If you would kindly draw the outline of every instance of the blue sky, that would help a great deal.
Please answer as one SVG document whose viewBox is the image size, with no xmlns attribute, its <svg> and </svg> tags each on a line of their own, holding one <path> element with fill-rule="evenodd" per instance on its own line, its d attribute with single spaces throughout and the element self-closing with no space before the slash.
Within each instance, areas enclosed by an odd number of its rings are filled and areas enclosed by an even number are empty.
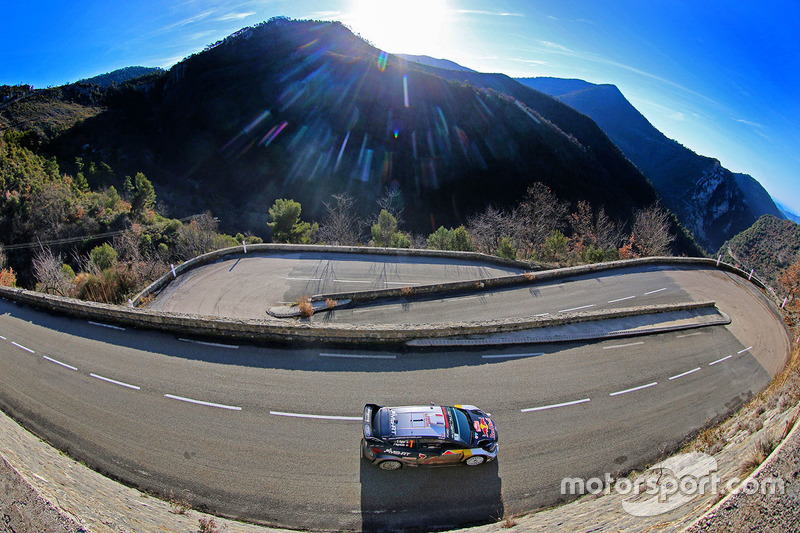
<svg viewBox="0 0 800 533">
<path fill-rule="evenodd" d="M 449 59 L 479 71 L 503 72 L 513 76 L 556 76 L 617 85 L 631 102 L 662 132 L 701 154 L 716 157 L 729 169 L 754 175 L 777 200 L 800 213 L 800 150 L 800 39 L 796 38 L 800 7 L 794 0 L 731 1 L 637 0 L 332 0 L 206 0 L 113 2 L 90 0 L 79 2 L 29 0 L 6 3 L 0 25 L 0 84 L 28 83 L 38 87 L 58 85 L 127 66 L 138 65 L 167 67 L 238 29 L 279 15 L 342 21 L 377 46 L 390 52 L 420 54 Z"/>
</svg>

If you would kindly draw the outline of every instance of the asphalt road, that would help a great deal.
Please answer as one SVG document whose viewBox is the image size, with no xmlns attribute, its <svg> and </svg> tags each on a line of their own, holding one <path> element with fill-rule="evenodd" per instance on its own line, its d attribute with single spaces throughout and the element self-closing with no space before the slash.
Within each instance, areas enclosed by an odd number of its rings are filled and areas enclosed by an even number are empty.
<svg viewBox="0 0 800 533">
<path fill-rule="evenodd" d="M 199 267 L 181 275 L 161 292 L 149 306 L 152 309 L 183 313 L 223 316 L 234 318 L 268 318 L 265 313 L 270 307 L 296 302 L 301 296 L 346 291 L 395 288 L 452 281 L 464 281 L 522 273 L 520 269 L 493 265 L 482 262 L 432 258 L 340 253 L 334 254 L 312 253 L 271 253 L 230 256 L 221 261 Z"/>
<path fill-rule="evenodd" d="M 445 527 L 496 520 L 507 509 L 517 513 L 559 501 L 562 477 L 589 477 L 636 468 L 675 448 L 686 436 L 718 416 L 726 414 L 763 389 L 786 360 L 790 340 L 767 300 L 743 280 L 710 269 L 629 273 L 643 278 L 633 285 L 627 274 L 566 283 L 564 288 L 541 287 L 540 298 L 550 291 L 564 296 L 549 300 L 549 312 L 621 298 L 667 288 L 650 296 L 716 300 L 733 321 L 727 326 L 596 343 L 541 345 L 487 350 L 352 352 L 322 348 L 258 347 L 200 344 L 149 331 L 124 330 L 53 316 L 0 300 L 0 405 L 33 431 L 88 465 L 139 487 L 164 494 L 170 491 L 226 516 L 298 528 L 375 530 Z M 498 427 L 501 447 L 498 462 L 480 467 L 383 472 L 359 460 L 360 415 L 364 403 L 410 404 L 431 402 L 474 404 L 492 413 Z M 605 287 L 591 293 L 592 284 Z"/>
</svg>

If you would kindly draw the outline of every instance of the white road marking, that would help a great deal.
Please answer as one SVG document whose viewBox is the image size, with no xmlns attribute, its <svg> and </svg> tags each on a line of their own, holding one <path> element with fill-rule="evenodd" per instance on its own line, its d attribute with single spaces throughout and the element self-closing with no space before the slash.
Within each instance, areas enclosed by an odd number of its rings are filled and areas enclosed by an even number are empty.
<svg viewBox="0 0 800 533">
<path fill-rule="evenodd" d="M 695 332 L 695 333 L 680 335 L 679 335 L 675 338 L 683 338 L 692 336 L 703 335 L 703 333 L 701 332 Z"/>
<path fill-rule="evenodd" d="M 701 367 L 698 367 L 694 369 L 668 378 L 670 379 L 668 380 L 672 380 L 680 378 L 691 374 L 700 370 L 701 370 Z"/>
<path fill-rule="evenodd" d="M 488 355 L 484 355 L 481 357 L 487 359 L 500 358 L 517 358 L 534 357 L 544 355 L 544 353 L 518 353 L 516 354 L 504 354 Z"/>
<path fill-rule="evenodd" d="M 62 362 L 54 359 L 47 356 L 43 356 L 43 358 L 51 362 L 62 366 L 77 372 L 78 369 L 75 367 Z"/>
<path fill-rule="evenodd" d="M 744 349 L 736 353 L 741 354 L 749 351 L 754 347 L 752 346 L 749 347 Z"/>
<path fill-rule="evenodd" d="M 305 278 L 287 277 L 286 280 L 293 281 L 322 281 L 322 278 Z"/>
<path fill-rule="evenodd" d="M 231 345 L 202 341 L 183 338 L 177 339 L 182 342 L 193 343 L 208 346 L 229 349 L 237 349 L 240 347 L 237 345 Z"/>
<path fill-rule="evenodd" d="M 648 384 L 639 386 L 624 390 L 611 393 L 610 392 L 610 396 L 614 396 L 628 393 L 633 392 L 647 388 L 655 386 L 659 383 L 653 382 Z"/>
<path fill-rule="evenodd" d="M 595 304 L 588 304 L 590 305 L 586 305 L 578 307 L 562 310 L 558 311 L 559 313 L 563 313 L 585 309 L 590 308 L 595 306 Z"/>
<path fill-rule="evenodd" d="M 125 331 L 125 328 L 123 327 L 107 324 L 92 321 L 88 321 L 89 324 L 102 327 L 118 330 L 123 331 Z"/>
<path fill-rule="evenodd" d="M 89 373 L 90 376 L 103 381 L 113 384 L 125 387 L 136 390 L 140 390 L 140 387 L 123 382 L 115 380 L 92 373 Z"/>
<path fill-rule="evenodd" d="M 649 295 L 664 291 L 668 290 L 666 289 L 668 288 L 662 288 L 660 289 L 659 289 L 644 293 L 645 295 Z"/>
<path fill-rule="evenodd" d="M 5 340 L 7 340 L 6 337 L 0 335 L 0 339 Z"/>
<path fill-rule="evenodd" d="M 177 400 L 195 404 L 213 407 L 231 410 L 241 411 L 243 408 L 239 407 L 227 405 L 208 402 L 188 398 L 169 394 L 164 394 L 165 397 Z"/>
<path fill-rule="evenodd" d="M 325 353 L 319 353 L 319 357 L 342 358 L 348 358 L 371 359 L 397 359 L 396 355 L 379 355 L 357 354 L 347 354 Z"/>
<path fill-rule="evenodd" d="M 12 341 L 12 344 L 17 347 L 22 349 L 32 354 L 35 353 L 34 350 L 32 350 L 15 342 Z"/>
<path fill-rule="evenodd" d="M 638 342 L 635 342 L 626 344 L 618 345 L 607 346 L 602 348 L 604 350 L 611 349 L 622 348 L 640 345 L 644 344 L 643 340 Z"/>
<path fill-rule="evenodd" d="M 361 421 L 363 417 L 334 416 L 322 415 L 316 415 L 296 413 L 281 412 L 275 411 L 270 411 L 270 414 L 278 416 L 290 417 L 305 418 L 315 419 L 336 420 L 357 421 Z"/>
<path fill-rule="evenodd" d="M 409 286 L 415 286 L 420 285 L 420 283 L 414 282 L 398 282 L 384 281 L 384 284 L 394 285 Z"/>
<path fill-rule="evenodd" d="M 590 402 L 590 398 L 584 398 L 584 399 L 567 402 L 556 404 L 542 406 L 533 408 L 521 409 L 521 412 L 531 412 L 550 409 L 568 406 L 589 402 Z"/>
<path fill-rule="evenodd" d="M 373 281 L 365 280 L 343 280 L 335 279 L 332 281 L 339 283 L 352 283 L 369 284 L 374 283 Z"/>
<path fill-rule="evenodd" d="M 549 316 L 549 313 L 539 313 L 541 314 L 532 315 L 535 317 L 540 317 Z"/>
<path fill-rule="evenodd" d="M 709 363 L 709 366 L 711 366 L 724 361 L 728 359 L 732 358 L 732 354 L 727 356 Z"/>
<path fill-rule="evenodd" d="M 479 295 L 475 296 L 459 297 L 448 299 L 452 302 L 453 301 L 464 301 L 468 300 L 484 298 L 486 296 L 484 295 Z"/>
<path fill-rule="evenodd" d="M 615 303 L 635 298 L 635 294 L 634 296 L 629 296 L 613 300 L 607 302 L 610 303 Z"/>
</svg>

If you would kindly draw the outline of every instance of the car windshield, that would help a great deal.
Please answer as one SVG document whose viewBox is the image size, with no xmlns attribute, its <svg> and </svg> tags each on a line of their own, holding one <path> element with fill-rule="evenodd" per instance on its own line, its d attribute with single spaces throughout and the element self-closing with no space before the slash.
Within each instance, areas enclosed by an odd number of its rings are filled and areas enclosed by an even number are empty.
<svg viewBox="0 0 800 533">
<path fill-rule="evenodd" d="M 472 439 L 472 429 L 467 415 L 459 409 L 450 407 L 446 407 L 449 417 L 453 422 L 452 426 L 453 436 L 454 439 L 465 444 L 470 444 Z"/>
</svg>

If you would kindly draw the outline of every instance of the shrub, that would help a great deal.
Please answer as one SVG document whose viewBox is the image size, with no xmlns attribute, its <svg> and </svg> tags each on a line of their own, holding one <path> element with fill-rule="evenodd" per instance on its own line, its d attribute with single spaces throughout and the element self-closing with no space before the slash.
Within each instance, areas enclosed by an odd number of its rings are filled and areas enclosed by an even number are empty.
<svg viewBox="0 0 800 533">
<path fill-rule="evenodd" d="M 326 308 L 329 309 L 333 309 L 337 306 L 338 302 L 337 300 L 328 298 L 327 300 L 326 298 Z"/>
<path fill-rule="evenodd" d="M 101 272 L 111 268 L 117 264 L 118 257 L 115 249 L 109 243 L 103 243 L 103 244 L 92 249 L 90 253 L 91 261 L 97 268 Z"/>
<path fill-rule="evenodd" d="M 513 260 L 516 259 L 517 254 L 517 250 L 513 245 L 512 241 L 510 237 L 503 237 L 500 241 L 494 255 L 504 258 Z"/>
<path fill-rule="evenodd" d="M 6 269 L 0 270 L 0 286 L 12 287 L 16 287 L 16 275 L 12 268 L 8 268 Z"/>
<path fill-rule="evenodd" d="M 297 299 L 297 306 L 300 312 L 300 316 L 304 318 L 311 317 L 314 313 L 313 305 L 310 301 L 308 295 L 304 295 Z"/>
</svg>

